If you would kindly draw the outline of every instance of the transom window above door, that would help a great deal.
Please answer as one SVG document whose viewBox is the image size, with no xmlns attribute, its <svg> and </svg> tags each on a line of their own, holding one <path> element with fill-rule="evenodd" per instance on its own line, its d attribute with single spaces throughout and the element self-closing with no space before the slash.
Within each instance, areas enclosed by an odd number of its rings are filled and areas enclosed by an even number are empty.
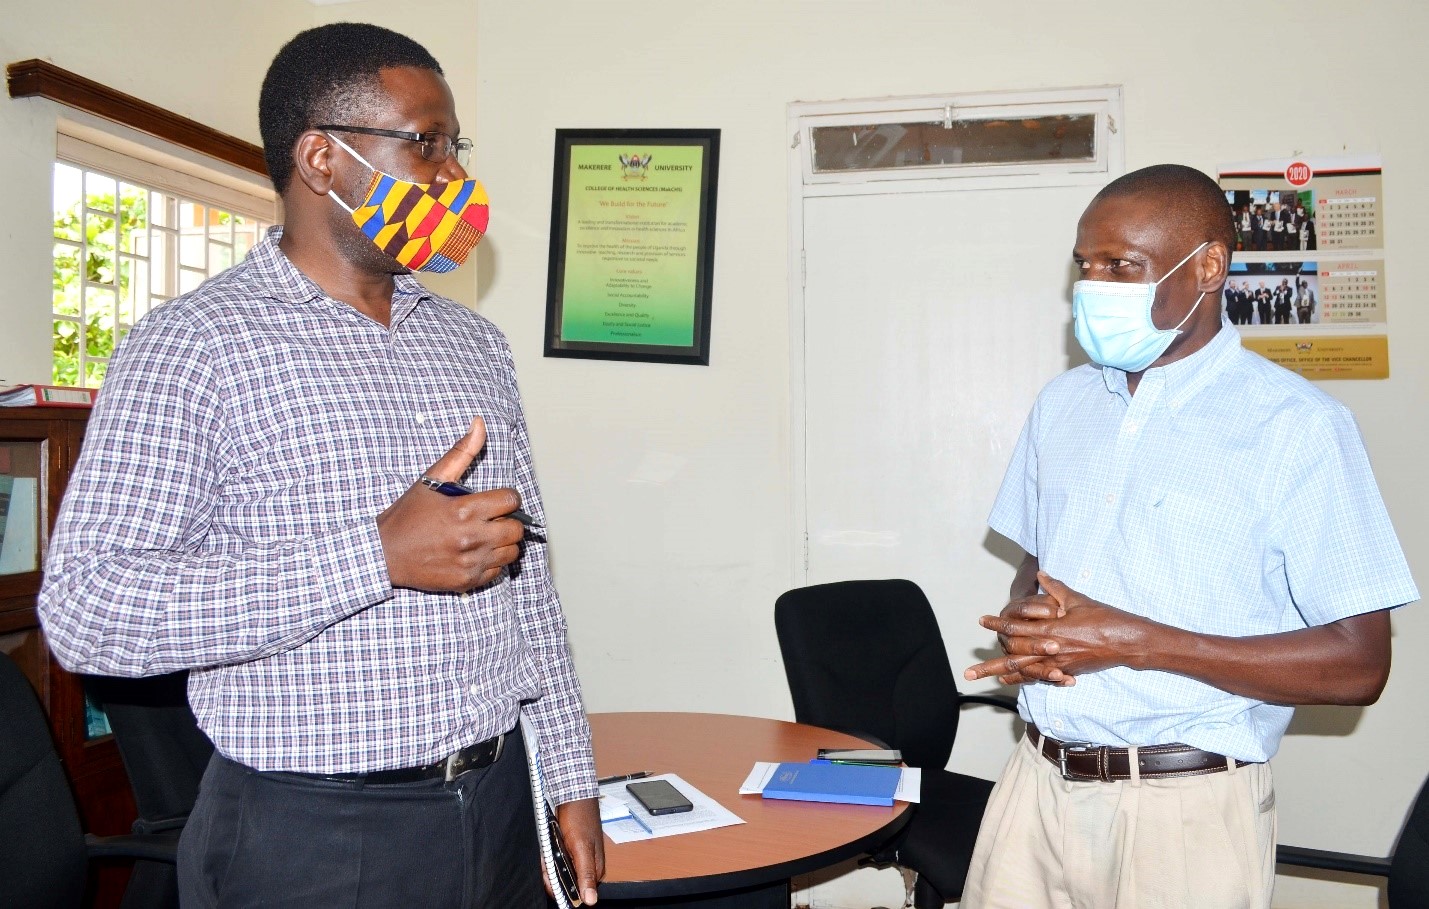
<svg viewBox="0 0 1429 909">
<path fill-rule="evenodd" d="M 1011 186 L 1010 177 L 1019 185 L 1077 185 L 1103 182 L 1121 168 L 1120 114 L 1121 90 L 1114 85 L 1093 88 L 991 93 L 793 104 L 790 117 L 798 124 L 791 140 L 800 150 L 800 179 L 809 195 Z"/>
</svg>

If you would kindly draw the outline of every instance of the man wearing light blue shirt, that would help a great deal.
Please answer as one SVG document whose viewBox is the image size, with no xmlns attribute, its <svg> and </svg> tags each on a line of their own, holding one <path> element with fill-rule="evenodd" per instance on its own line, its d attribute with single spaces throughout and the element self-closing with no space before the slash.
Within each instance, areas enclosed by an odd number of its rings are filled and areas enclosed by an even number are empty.
<svg viewBox="0 0 1429 909">
<path fill-rule="evenodd" d="M 984 818 L 962 905 L 971 909 L 1058 907 L 1269 907 L 1274 874 L 1275 810 L 1269 764 L 1297 704 L 1373 704 L 1386 682 L 1390 661 L 1389 609 L 1418 599 L 1350 411 L 1307 381 L 1242 348 L 1236 331 L 1218 310 L 1235 236 L 1224 195 L 1210 178 L 1190 168 L 1163 164 L 1125 175 L 1098 193 L 1079 223 L 1074 257 L 1083 275 L 1073 292 L 1075 334 L 1095 363 L 1070 370 L 1047 385 L 1028 418 L 988 523 L 1027 552 L 1001 615 L 983 617 L 983 626 L 998 633 L 1005 655 L 970 668 L 966 676 L 1023 684 L 1019 705 L 1029 733 L 1008 764 Z"/>
</svg>

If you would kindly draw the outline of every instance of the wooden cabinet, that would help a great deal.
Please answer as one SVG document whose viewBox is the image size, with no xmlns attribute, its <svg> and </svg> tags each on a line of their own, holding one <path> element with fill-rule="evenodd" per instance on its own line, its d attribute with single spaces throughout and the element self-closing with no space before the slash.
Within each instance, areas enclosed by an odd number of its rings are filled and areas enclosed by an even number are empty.
<svg viewBox="0 0 1429 909">
<path fill-rule="evenodd" d="M 90 411 L 86 408 L 0 408 L 0 506 L 0 588 L 0 649 L 13 657 L 34 685 L 47 714 L 62 763 L 70 780 L 85 831 L 103 835 L 127 833 L 136 815 L 131 790 L 112 736 L 91 733 L 80 679 L 62 668 L 47 649 L 36 611 L 44 549 L 58 514 L 60 500 L 77 458 Z M 128 874 L 127 867 L 92 867 L 91 882 L 97 890 L 95 905 L 112 905 Z"/>
</svg>

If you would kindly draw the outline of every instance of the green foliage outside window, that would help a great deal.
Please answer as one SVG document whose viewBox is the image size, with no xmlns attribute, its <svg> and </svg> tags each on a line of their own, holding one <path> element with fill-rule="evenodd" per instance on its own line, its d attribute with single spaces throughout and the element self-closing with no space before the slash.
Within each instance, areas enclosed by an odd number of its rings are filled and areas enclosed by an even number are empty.
<svg viewBox="0 0 1429 909">
<path fill-rule="evenodd" d="M 53 321 L 53 384 L 98 386 L 103 378 L 106 362 L 88 362 L 85 377 L 80 377 L 81 343 L 87 357 L 109 359 L 119 338 L 116 334 L 116 306 L 131 299 L 132 260 L 120 260 L 116 248 L 133 253 L 148 224 L 148 193 L 141 189 L 125 186 L 116 208 L 113 194 L 91 194 L 88 198 L 91 213 L 87 219 L 83 217 L 83 200 L 54 215 L 54 238 L 79 241 L 83 230 L 86 255 L 79 248 L 56 243 L 53 262 L 53 312 L 58 316 L 81 316 L 81 296 L 87 281 L 88 295 L 84 324 L 57 317 Z M 117 213 L 117 218 L 93 214 L 95 209 Z M 127 310 L 125 321 L 130 323 L 137 314 Z"/>
</svg>

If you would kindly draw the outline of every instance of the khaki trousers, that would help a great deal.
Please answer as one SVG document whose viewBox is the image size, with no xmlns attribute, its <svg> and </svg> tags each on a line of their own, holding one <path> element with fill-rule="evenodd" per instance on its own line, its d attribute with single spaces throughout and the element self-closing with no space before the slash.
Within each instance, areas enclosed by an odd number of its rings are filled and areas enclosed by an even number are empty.
<svg viewBox="0 0 1429 909">
<path fill-rule="evenodd" d="M 1253 764 L 1218 773 L 1190 777 L 1117 782 L 1072 782 L 1064 780 L 1055 765 L 1040 755 L 1024 735 L 993 792 L 979 832 L 962 901 L 961 909 L 1269 909 L 1274 878 L 1276 830 L 1273 782 L 1269 764 Z"/>
</svg>

